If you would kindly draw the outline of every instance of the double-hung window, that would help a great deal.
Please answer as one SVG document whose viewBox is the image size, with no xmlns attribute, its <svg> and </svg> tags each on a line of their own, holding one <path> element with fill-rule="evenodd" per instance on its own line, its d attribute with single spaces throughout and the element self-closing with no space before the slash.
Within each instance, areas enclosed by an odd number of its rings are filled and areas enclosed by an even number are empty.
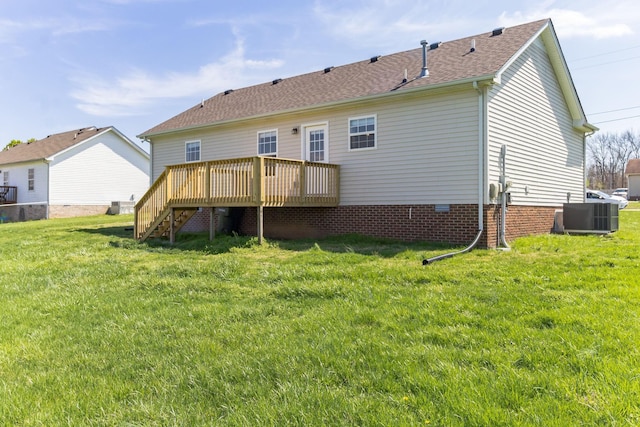
<svg viewBox="0 0 640 427">
<path fill-rule="evenodd" d="M 376 148 L 376 116 L 369 116 L 365 117 L 358 117 L 349 119 L 349 150 L 357 150 L 369 148 Z"/>
<path fill-rule="evenodd" d="M 200 161 L 201 157 L 201 141 L 187 141 L 185 144 L 185 162 L 196 162 Z"/>
<path fill-rule="evenodd" d="M 375 115 L 366 117 L 350 118 L 349 121 L 349 149 L 352 150 L 376 148 L 376 131 L 377 124 Z"/>
<path fill-rule="evenodd" d="M 277 157 L 277 130 L 272 130 L 268 131 L 258 132 L 258 155 L 263 156 Z"/>
<path fill-rule="evenodd" d="M 35 169 L 33 168 L 29 168 L 28 171 L 28 191 L 34 191 L 35 189 Z"/>
</svg>

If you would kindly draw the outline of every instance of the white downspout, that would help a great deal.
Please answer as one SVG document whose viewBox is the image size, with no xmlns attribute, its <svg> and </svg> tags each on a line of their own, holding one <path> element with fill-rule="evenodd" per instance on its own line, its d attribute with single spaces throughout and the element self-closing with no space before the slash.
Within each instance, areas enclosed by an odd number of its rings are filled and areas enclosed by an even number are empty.
<svg viewBox="0 0 640 427">
<path fill-rule="evenodd" d="M 45 206 L 46 210 L 45 215 L 45 219 L 50 219 L 50 208 L 51 186 L 51 173 L 50 175 L 51 167 L 51 162 L 49 159 L 45 159 L 44 162 L 46 165 L 47 177 L 46 202 Z"/>
<path fill-rule="evenodd" d="M 484 216 L 483 212 L 484 198 L 484 163 L 485 143 L 486 139 L 485 132 L 485 120 L 486 116 L 485 99 L 485 90 L 480 88 L 477 81 L 473 81 L 473 88 L 478 92 L 478 232 L 472 243 L 462 250 L 437 256 L 427 259 L 423 259 L 422 264 L 427 265 L 437 261 L 470 251 L 477 245 L 483 233 L 484 227 Z"/>
<path fill-rule="evenodd" d="M 485 137 L 485 119 L 486 115 L 485 100 L 485 91 L 479 88 L 477 81 L 473 81 L 473 86 L 478 94 L 478 157 L 478 228 L 479 232 L 482 232 L 484 228 L 484 216 L 483 212 L 484 204 L 484 150 L 486 140 Z"/>
</svg>

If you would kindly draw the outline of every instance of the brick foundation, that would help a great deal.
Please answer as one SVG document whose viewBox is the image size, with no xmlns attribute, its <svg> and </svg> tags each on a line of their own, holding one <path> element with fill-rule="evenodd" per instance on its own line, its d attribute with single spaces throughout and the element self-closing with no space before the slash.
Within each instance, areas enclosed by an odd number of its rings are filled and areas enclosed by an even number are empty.
<svg viewBox="0 0 640 427">
<path fill-rule="evenodd" d="M 551 207 L 512 206 L 507 207 L 506 224 L 506 231 L 507 241 L 530 235 L 545 234 L 552 232 L 554 224 L 554 219 L 555 211 L 563 207 Z M 500 206 L 493 205 L 485 206 L 485 223 L 486 247 L 492 248 L 498 246 L 498 233 L 500 217 Z"/>
<path fill-rule="evenodd" d="M 477 234 L 478 209 L 476 205 L 449 205 L 449 212 L 438 212 L 435 205 L 381 205 L 379 206 L 341 206 L 333 208 L 264 208 L 264 237 L 280 239 L 320 238 L 332 235 L 355 234 L 408 241 L 426 241 L 456 244 L 469 244 Z M 549 233 L 553 227 L 555 207 L 509 206 L 507 213 L 507 240 L 528 235 Z M 233 208 L 230 213 L 225 231 L 235 231 L 241 234 L 250 235 L 257 235 L 257 208 Z M 496 247 L 498 243 L 498 231 L 501 207 L 493 205 L 484 205 L 484 233 L 478 246 L 488 248 Z M 201 209 L 181 231 L 206 231 L 209 226 L 209 209 Z"/>
<path fill-rule="evenodd" d="M 19 222 L 35 220 L 46 219 L 47 213 L 47 209 L 46 205 L 40 204 L 36 204 L 32 205 L 8 205 L 4 206 L 0 205 L 0 222 Z"/>
<path fill-rule="evenodd" d="M 85 216 L 104 214 L 108 213 L 111 205 L 49 205 L 49 218 L 67 218 Z"/>
</svg>

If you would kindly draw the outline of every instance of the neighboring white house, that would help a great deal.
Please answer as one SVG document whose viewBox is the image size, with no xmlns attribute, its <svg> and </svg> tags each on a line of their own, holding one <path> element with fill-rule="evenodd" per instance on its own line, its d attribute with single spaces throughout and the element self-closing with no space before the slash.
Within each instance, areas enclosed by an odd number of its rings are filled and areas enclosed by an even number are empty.
<svg viewBox="0 0 640 427">
<path fill-rule="evenodd" d="M 0 200 L 0 216 L 11 221 L 77 216 L 104 213 L 111 207 L 112 202 L 135 201 L 147 190 L 149 182 L 149 155 L 114 127 L 90 127 L 52 135 L 34 142 L 24 143 L 0 152 L 0 196 L 5 192 L 5 198 Z"/>
<path fill-rule="evenodd" d="M 339 203 L 333 207 L 265 207 L 264 212 L 264 234 L 269 237 L 319 236 L 352 233 L 409 240 L 424 240 L 466 243 L 481 235 L 480 245 L 497 246 L 501 234 L 509 239 L 529 234 L 549 232 L 553 228 L 554 212 L 568 200 L 579 203 L 584 199 L 585 136 L 598 130 L 586 120 L 551 20 L 542 20 L 442 43 L 425 43 L 413 50 L 401 52 L 244 88 L 225 91 L 139 135 L 151 143 L 152 178 L 166 180 L 165 167 L 179 163 L 264 156 L 339 164 Z M 260 210 L 235 208 L 240 232 L 251 234 L 261 229 Z M 208 225 L 209 210 L 203 209 L 186 226 Z M 505 227 L 501 223 L 503 192 L 508 203 Z"/>
<path fill-rule="evenodd" d="M 625 171 L 628 181 L 628 193 L 627 198 L 630 200 L 640 200 L 640 159 L 630 159 L 627 164 Z"/>
</svg>

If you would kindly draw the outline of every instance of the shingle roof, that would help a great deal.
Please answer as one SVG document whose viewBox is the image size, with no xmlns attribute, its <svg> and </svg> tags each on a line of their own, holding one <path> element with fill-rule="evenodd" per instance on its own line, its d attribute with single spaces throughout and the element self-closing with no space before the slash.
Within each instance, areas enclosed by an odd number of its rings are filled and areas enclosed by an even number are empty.
<svg viewBox="0 0 640 427">
<path fill-rule="evenodd" d="M 545 19 L 505 29 L 501 35 L 494 35 L 490 32 L 443 43 L 435 49 L 430 49 L 427 56 L 428 78 L 419 78 L 422 67 L 422 47 L 415 49 L 379 57 L 377 61 L 366 60 L 346 65 L 334 67 L 328 72 L 324 70 L 235 90 L 227 94 L 221 93 L 144 132 L 141 137 L 235 120 L 297 110 L 422 87 L 426 88 L 453 83 L 469 79 L 493 76 L 539 31 L 551 21 Z M 475 51 L 471 52 L 471 41 L 475 41 Z M 408 81 L 402 84 L 406 69 Z"/>
<path fill-rule="evenodd" d="M 626 167 L 625 174 L 629 175 L 630 174 L 640 174 L 640 159 L 633 159 L 629 160 Z"/>
<path fill-rule="evenodd" d="M 111 127 L 103 128 L 89 127 L 51 135 L 37 141 L 29 143 L 23 143 L 4 151 L 0 151 L 0 164 L 9 164 L 23 162 L 33 161 L 47 158 L 80 143 L 100 133 L 113 128 Z"/>
</svg>

